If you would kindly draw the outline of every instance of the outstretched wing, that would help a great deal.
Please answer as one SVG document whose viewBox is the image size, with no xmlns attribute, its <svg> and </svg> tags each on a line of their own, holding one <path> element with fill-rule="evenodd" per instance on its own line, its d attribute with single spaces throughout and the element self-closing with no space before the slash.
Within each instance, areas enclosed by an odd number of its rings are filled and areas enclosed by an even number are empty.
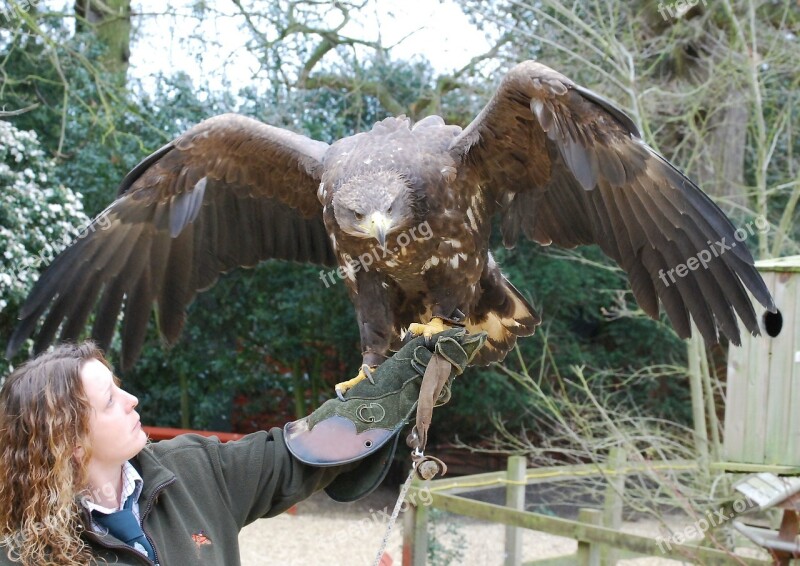
<svg viewBox="0 0 800 566">
<path fill-rule="evenodd" d="M 110 343 L 120 311 L 124 309 L 122 328 L 122 368 L 131 367 L 141 351 L 153 302 L 156 306 L 160 331 L 169 344 L 177 340 L 184 323 L 186 309 L 197 293 L 212 286 L 221 274 L 238 266 L 250 267 L 270 258 L 334 265 L 335 261 L 323 223 L 321 206 L 316 195 L 322 171 L 322 158 L 329 145 L 238 115 L 226 114 L 202 122 L 140 163 L 123 181 L 118 197 L 69 248 L 59 255 L 38 280 L 21 311 L 21 320 L 9 342 L 7 353 L 11 357 L 45 316 L 35 344 L 37 352 L 47 347 L 60 331 L 61 340 L 77 340 L 93 308 L 97 308 L 92 335 L 104 349 Z"/>
<path fill-rule="evenodd" d="M 735 238 L 735 228 L 722 211 L 690 180 L 642 141 L 634 123 L 610 102 L 543 65 L 529 61 L 512 68 L 487 106 L 450 146 L 451 154 L 482 188 L 485 203 L 498 203 L 504 244 L 512 247 L 521 233 L 539 243 L 569 247 L 595 243 L 625 270 L 636 300 L 648 315 L 658 318 L 659 298 L 679 337 L 691 336 L 691 317 L 708 343 L 717 342 L 720 332 L 737 345 L 741 342 L 737 314 L 753 335 L 759 331 L 757 318 L 746 289 L 764 306 L 774 311 L 774 304 L 746 246 Z"/>
</svg>

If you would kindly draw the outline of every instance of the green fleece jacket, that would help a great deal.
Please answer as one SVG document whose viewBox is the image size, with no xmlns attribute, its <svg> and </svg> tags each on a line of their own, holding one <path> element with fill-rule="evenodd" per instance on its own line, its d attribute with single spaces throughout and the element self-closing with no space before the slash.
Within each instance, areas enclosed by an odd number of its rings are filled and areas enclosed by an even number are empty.
<svg viewBox="0 0 800 566">
<path fill-rule="evenodd" d="M 275 516 L 329 484 L 339 473 L 354 468 L 354 464 L 339 467 L 317 468 L 304 465 L 291 456 L 284 442 L 282 429 L 252 433 L 237 441 L 222 443 L 217 439 L 190 434 L 148 445 L 131 461 L 143 478 L 143 488 L 139 502 L 144 531 L 151 541 L 161 566 L 207 565 L 232 566 L 240 564 L 238 538 L 239 530 L 258 518 Z M 153 565 L 148 558 L 110 535 L 103 536 L 91 531 L 87 512 L 82 536 L 90 545 L 99 563 L 107 562 L 119 565 Z M 0 564 L 9 564 L 4 547 L 0 556 Z"/>
</svg>

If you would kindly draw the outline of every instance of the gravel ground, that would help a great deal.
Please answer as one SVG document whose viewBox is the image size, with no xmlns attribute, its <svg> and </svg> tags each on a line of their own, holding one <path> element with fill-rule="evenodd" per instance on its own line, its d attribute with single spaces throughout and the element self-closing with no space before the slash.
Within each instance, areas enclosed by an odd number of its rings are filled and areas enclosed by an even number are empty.
<svg viewBox="0 0 800 566">
<path fill-rule="evenodd" d="M 286 514 L 270 519 L 259 520 L 245 528 L 240 535 L 242 566 L 304 566 L 310 564 L 338 566 L 367 566 L 372 564 L 384 535 L 386 523 L 382 510 L 390 515 L 397 492 L 381 488 L 369 497 L 353 504 L 338 504 L 320 492 L 297 506 L 296 515 Z M 437 560 L 431 564 L 445 565 L 450 564 L 484 566 L 502 565 L 503 561 L 504 526 L 442 513 L 435 521 L 435 540 L 440 549 Z M 523 556 L 525 560 L 558 556 L 575 553 L 577 545 L 575 541 L 525 529 L 523 536 Z M 402 513 L 389 539 L 387 551 L 396 566 L 401 563 Z M 617 562 L 621 566 L 670 566 L 683 564 L 677 561 L 660 558 L 648 557 Z M 655 536 L 659 533 L 659 526 L 651 520 L 624 524 L 623 530 Z M 682 528 L 688 523 L 675 517 L 675 527 Z"/>
</svg>

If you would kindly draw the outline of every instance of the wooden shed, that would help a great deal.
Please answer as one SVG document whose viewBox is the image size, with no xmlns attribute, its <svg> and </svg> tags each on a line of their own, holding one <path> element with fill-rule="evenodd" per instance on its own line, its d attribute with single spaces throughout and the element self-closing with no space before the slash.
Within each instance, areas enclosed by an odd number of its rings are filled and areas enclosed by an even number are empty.
<svg viewBox="0 0 800 566">
<path fill-rule="evenodd" d="M 723 466 L 729 470 L 750 471 L 769 471 L 777 473 L 800 473 L 800 255 L 756 262 L 779 311 L 771 314 L 759 306 L 757 311 L 762 333 L 759 337 L 744 335 L 741 348 L 731 346 L 729 350 L 723 445 Z"/>
</svg>

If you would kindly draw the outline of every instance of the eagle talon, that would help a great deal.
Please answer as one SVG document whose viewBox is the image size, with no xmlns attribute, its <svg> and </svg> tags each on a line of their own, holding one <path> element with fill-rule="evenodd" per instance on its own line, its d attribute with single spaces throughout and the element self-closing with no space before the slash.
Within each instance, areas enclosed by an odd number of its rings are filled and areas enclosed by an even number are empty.
<svg viewBox="0 0 800 566">
<path fill-rule="evenodd" d="M 423 335 L 426 339 L 430 339 L 434 335 L 451 328 L 451 326 L 440 317 L 433 317 L 429 323 L 413 323 L 409 325 L 408 332 L 414 335 Z"/>
<path fill-rule="evenodd" d="M 372 376 L 372 371 L 376 366 L 372 367 L 366 364 L 362 364 L 360 371 L 360 375 L 362 372 L 372 385 L 375 385 L 375 382 Z"/>
<path fill-rule="evenodd" d="M 344 393 L 351 389 L 356 385 L 365 379 L 369 380 L 372 385 L 376 384 L 372 376 L 373 371 L 379 366 L 370 366 L 366 364 L 363 364 L 360 369 L 356 377 L 347 381 L 339 383 L 335 385 L 335 391 L 337 396 L 341 401 L 345 401 Z"/>
</svg>

